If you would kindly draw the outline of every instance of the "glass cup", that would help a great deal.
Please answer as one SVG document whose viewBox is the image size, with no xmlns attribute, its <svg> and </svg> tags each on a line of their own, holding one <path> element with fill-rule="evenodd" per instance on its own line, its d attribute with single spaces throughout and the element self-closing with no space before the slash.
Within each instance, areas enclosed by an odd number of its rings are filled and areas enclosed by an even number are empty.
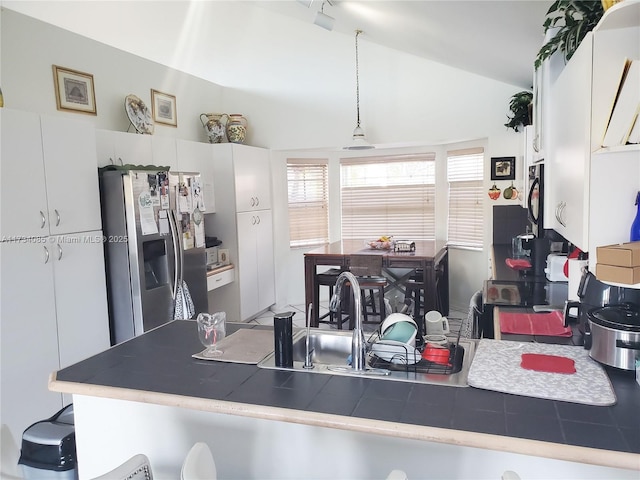
<svg viewBox="0 0 640 480">
<path fill-rule="evenodd" d="M 223 351 L 218 349 L 218 344 L 226 335 L 226 312 L 217 312 L 212 314 L 204 313 L 200 313 L 197 317 L 198 333 L 200 342 L 206 347 L 203 356 L 210 358 L 216 357 L 222 355 Z"/>
</svg>

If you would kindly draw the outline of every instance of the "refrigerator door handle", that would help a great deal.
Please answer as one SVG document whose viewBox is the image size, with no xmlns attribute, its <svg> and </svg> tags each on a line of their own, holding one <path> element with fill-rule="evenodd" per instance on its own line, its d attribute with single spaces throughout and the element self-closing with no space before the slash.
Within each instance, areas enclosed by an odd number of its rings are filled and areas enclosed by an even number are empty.
<svg viewBox="0 0 640 480">
<path fill-rule="evenodd" d="M 169 211 L 169 221 L 173 243 L 174 263 L 174 283 L 172 291 L 172 298 L 175 303 L 177 291 L 178 286 L 179 266 L 179 257 L 178 250 L 180 247 L 179 237 L 177 233 L 177 226 L 175 217 L 173 211 Z"/>
</svg>

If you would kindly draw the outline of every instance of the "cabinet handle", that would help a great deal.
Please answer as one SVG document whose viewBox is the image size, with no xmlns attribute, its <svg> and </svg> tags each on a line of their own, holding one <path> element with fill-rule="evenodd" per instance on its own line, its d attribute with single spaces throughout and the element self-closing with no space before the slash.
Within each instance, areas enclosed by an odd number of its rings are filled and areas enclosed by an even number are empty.
<svg viewBox="0 0 640 480">
<path fill-rule="evenodd" d="M 254 197 L 251 197 L 250 204 L 251 207 L 255 206 L 255 201 Z"/>
<path fill-rule="evenodd" d="M 58 252 L 59 252 L 58 256 L 58 260 L 59 262 L 62 258 L 63 254 L 63 250 L 59 243 L 58 245 L 57 243 Z"/>
<path fill-rule="evenodd" d="M 56 226 L 59 226 L 60 222 L 60 215 L 57 209 L 54 209 L 54 211 L 56 215 Z"/>
<path fill-rule="evenodd" d="M 45 259 L 44 264 L 47 264 L 49 260 L 50 256 L 49 252 L 46 246 L 43 247 L 45 254 Z"/>
<path fill-rule="evenodd" d="M 41 219 L 41 229 L 43 229 L 45 227 L 46 223 L 46 218 L 43 212 L 44 211 L 40 211 Z"/>
<path fill-rule="evenodd" d="M 257 219 L 256 224 L 260 224 L 260 217 L 258 216 L 255 218 Z"/>
<path fill-rule="evenodd" d="M 256 223 L 256 217 L 254 216 L 252 216 L 252 225 L 255 225 Z"/>
<path fill-rule="evenodd" d="M 255 197 L 256 203 L 255 201 L 255 206 L 259 206 L 259 198 L 257 197 Z"/>
<path fill-rule="evenodd" d="M 560 218 L 560 222 L 563 227 L 566 227 L 566 224 L 563 218 L 564 209 L 566 208 L 566 202 L 562 202 L 561 207 L 559 214 Z"/>
</svg>

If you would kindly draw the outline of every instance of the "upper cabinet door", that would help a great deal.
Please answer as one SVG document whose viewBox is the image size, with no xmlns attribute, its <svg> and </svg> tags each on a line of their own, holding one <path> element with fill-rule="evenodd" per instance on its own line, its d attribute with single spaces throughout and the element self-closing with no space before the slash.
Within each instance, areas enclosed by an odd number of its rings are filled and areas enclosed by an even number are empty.
<svg viewBox="0 0 640 480">
<path fill-rule="evenodd" d="M 91 123 L 61 117 L 41 116 L 42 140 L 45 164 L 50 234 L 57 234 L 98 230 L 102 228 L 97 166 L 95 129 Z"/>
<path fill-rule="evenodd" d="M 238 145 L 234 145 L 233 150 L 233 156 L 236 196 L 237 212 L 248 211 L 271 209 L 271 187 L 270 160 L 268 150 L 252 147 Z"/>
<path fill-rule="evenodd" d="M 0 112 L 1 138 L 0 195 L 0 240 L 7 240 L 15 236 L 47 236 L 49 232 L 42 147 L 39 115 L 27 112 L 18 111 L 2 108 Z"/>
</svg>

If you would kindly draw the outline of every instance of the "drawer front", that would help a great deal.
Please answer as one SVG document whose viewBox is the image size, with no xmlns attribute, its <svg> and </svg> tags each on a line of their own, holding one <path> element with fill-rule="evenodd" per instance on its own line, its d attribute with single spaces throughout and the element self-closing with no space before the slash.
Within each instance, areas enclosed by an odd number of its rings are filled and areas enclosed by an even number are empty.
<svg viewBox="0 0 640 480">
<path fill-rule="evenodd" d="M 210 291 L 233 282 L 235 279 L 235 269 L 231 269 L 212 275 L 208 275 L 207 280 L 207 287 L 208 291 Z"/>
</svg>

